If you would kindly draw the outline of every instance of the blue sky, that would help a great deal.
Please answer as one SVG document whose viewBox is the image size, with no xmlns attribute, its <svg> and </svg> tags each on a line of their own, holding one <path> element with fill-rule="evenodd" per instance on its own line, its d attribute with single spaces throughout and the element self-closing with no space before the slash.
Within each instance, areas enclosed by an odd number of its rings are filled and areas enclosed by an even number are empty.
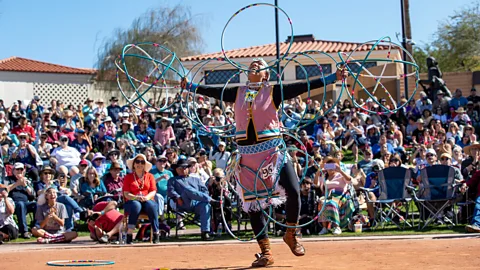
<svg viewBox="0 0 480 270">
<path fill-rule="evenodd" d="M 191 6 L 193 13 L 198 15 L 205 43 L 203 52 L 211 52 L 220 51 L 220 39 L 222 30 L 233 13 L 245 5 L 257 2 L 275 2 L 271 0 L 250 1 L 210 0 L 157 1 L 149 0 L 97 0 L 63 1 L 44 0 L 40 1 L 28 0 L 0 0 L 0 59 L 17 56 L 70 66 L 90 68 L 95 65 L 98 48 L 104 38 L 109 37 L 116 28 L 127 28 L 135 18 L 139 17 L 149 9 L 180 3 Z M 351 0 L 335 1 L 313 0 L 278 0 L 279 4 L 290 16 L 294 25 L 294 34 L 313 34 L 317 39 L 361 42 L 380 38 L 384 36 L 391 36 L 396 42 L 395 33 L 401 32 L 400 15 L 400 0 L 369 0 L 359 1 Z M 273 8 L 265 7 L 246 9 L 233 20 L 227 29 L 225 36 L 225 49 L 230 49 L 275 42 Z M 439 22 L 445 19 L 455 11 L 471 3 L 473 0 L 412 0 L 410 6 L 413 37 L 416 43 L 420 45 L 431 40 Z M 289 25 L 284 16 L 280 13 L 280 40 L 284 41 L 290 33 Z"/>
</svg>

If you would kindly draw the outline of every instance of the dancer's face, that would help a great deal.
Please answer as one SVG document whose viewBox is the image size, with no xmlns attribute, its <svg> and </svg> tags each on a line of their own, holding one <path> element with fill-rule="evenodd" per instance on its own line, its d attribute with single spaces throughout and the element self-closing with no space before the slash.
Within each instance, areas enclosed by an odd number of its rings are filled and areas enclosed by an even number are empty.
<svg viewBox="0 0 480 270">
<path fill-rule="evenodd" d="M 248 80 L 253 83 L 261 82 L 267 79 L 268 74 L 266 70 L 264 70 L 258 71 L 263 68 L 263 67 L 260 62 L 252 62 L 249 67 L 250 72 L 248 74 Z"/>
</svg>

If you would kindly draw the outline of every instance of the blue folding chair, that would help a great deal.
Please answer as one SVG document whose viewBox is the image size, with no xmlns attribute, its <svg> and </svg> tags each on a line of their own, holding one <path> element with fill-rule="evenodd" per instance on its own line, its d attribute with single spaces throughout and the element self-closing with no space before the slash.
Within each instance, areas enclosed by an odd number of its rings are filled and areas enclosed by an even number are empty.
<svg viewBox="0 0 480 270">
<path fill-rule="evenodd" d="M 412 226 L 407 220 L 396 208 L 396 203 L 403 203 L 407 204 L 412 200 L 407 188 L 410 184 L 412 175 L 413 172 L 409 169 L 401 167 L 390 167 L 383 170 L 378 173 L 378 185 L 375 189 L 361 188 L 364 192 L 368 203 L 374 204 L 375 210 L 375 218 L 376 224 L 375 228 L 380 225 L 384 227 L 386 223 L 393 223 L 400 229 L 402 229 L 401 224 L 402 222 L 405 229 L 405 225 Z M 370 198 L 368 193 L 378 191 L 380 192 L 377 200 L 373 201 Z M 408 218 L 408 205 L 406 208 L 406 214 Z"/>
<path fill-rule="evenodd" d="M 432 165 L 421 170 L 420 175 L 421 181 L 418 188 L 412 193 L 415 201 L 421 210 L 421 219 L 423 223 L 422 230 L 431 223 L 438 220 L 441 223 L 447 223 L 451 226 L 455 226 L 455 222 L 443 213 L 447 207 L 455 205 L 455 201 L 457 197 L 456 187 L 457 185 L 454 180 L 455 171 L 453 167 L 444 165 Z M 413 190 L 415 188 L 411 187 L 409 188 Z"/>
</svg>

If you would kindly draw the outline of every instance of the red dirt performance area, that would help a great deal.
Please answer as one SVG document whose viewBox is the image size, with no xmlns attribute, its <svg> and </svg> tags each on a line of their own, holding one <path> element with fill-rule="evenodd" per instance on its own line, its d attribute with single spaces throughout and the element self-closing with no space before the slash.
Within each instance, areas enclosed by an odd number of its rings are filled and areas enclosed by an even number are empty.
<svg viewBox="0 0 480 270">
<path fill-rule="evenodd" d="M 284 243 L 273 243 L 272 248 L 274 253 L 275 264 L 268 269 L 480 269 L 480 240 L 476 238 L 462 238 L 464 239 L 411 240 L 338 241 L 304 242 L 307 252 L 304 257 L 295 257 Z M 47 261 L 62 260 L 83 260 L 90 259 L 115 261 L 115 265 L 94 267 L 75 267 L 75 269 L 180 269 L 226 269 L 230 270 L 243 269 L 248 269 L 258 249 L 257 243 L 240 244 L 187 245 L 139 247 L 132 246 L 125 247 L 66 249 L 61 246 L 55 249 L 39 250 L 9 250 L 9 245 L 3 245 L 0 249 L 2 256 L 1 269 L 72 269 L 68 267 L 55 267 L 46 265 Z"/>
</svg>

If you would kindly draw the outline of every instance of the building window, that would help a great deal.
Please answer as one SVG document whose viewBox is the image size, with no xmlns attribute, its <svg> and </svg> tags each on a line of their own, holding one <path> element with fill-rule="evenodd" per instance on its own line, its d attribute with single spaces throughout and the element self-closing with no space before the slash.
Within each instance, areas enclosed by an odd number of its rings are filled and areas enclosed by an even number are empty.
<svg viewBox="0 0 480 270">
<path fill-rule="evenodd" d="M 303 65 L 303 69 L 302 66 L 296 66 L 296 79 L 299 80 L 303 80 L 307 78 L 308 75 L 308 79 L 309 78 L 322 75 L 322 71 L 323 71 L 324 76 L 328 75 L 332 73 L 332 69 L 331 64 L 320 64 L 320 65 L 322 69 L 320 72 L 320 67 L 317 65 Z M 308 74 L 305 74 L 305 70 L 306 72 Z"/>
<path fill-rule="evenodd" d="M 356 63 L 349 63 L 348 66 L 351 70 L 352 72 L 356 74 L 360 70 L 361 66 Z M 377 66 L 377 63 L 375 62 L 366 62 L 363 66 L 368 69 L 369 68 Z M 361 62 L 360 64 L 362 64 Z"/>
<path fill-rule="evenodd" d="M 269 81 L 277 81 L 277 71 L 275 67 L 274 70 L 275 71 L 269 70 L 270 72 L 270 77 Z M 280 72 L 283 72 L 283 68 L 284 70 L 284 67 L 280 67 Z M 284 78 L 284 72 L 282 75 L 281 81 L 282 80 L 283 82 Z"/>
<path fill-rule="evenodd" d="M 230 69 L 232 70 L 223 70 L 205 71 L 206 74 L 205 81 L 206 84 L 225 84 L 230 78 L 230 83 L 239 83 L 240 81 L 240 74 L 235 74 L 239 71 L 235 69 Z"/>
</svg>

